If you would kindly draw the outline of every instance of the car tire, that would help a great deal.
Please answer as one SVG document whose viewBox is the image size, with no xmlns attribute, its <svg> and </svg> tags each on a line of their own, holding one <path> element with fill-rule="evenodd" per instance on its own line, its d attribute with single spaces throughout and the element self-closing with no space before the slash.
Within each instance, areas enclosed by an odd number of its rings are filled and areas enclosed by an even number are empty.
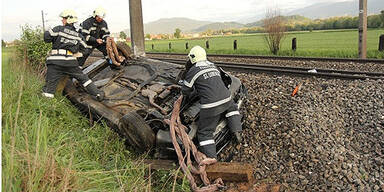
<svg viewBox="0 0 384 192">
<path fill-rule="evenodd" d="M 153 131 L 144 120 L 140 115 L 135 112 L 130 112 L 126 114 L 121 118 L 119 128 L 124 137 L 125 137 L 130 145 L 140 152 L 150 151 L 153 147 L 155 142 L 155 135 Z"/>
<path fill-rule="evenodd" d="M 120 51 L 122 55 L 127 59 L 132 58 L 132 52 L 130 46 L 123 42 L 117 42 L 117 46 L 119 53 Z"/>
</svg>

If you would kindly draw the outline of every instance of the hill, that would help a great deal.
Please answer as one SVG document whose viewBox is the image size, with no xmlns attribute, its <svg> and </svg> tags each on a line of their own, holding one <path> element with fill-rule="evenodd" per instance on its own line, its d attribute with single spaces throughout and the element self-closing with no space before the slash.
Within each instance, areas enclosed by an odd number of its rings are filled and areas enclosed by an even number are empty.
<svg viewBox="0 0 384 192">
<path fill-rule="evenodd" d="M 318 3 L 314 4 L 304 7 L 287 11 L 281 10 L 283 15 L 301 15 L 308 18 L 315 19 L 332 17 L 339 16 L 358 16 L 358 12 L 359 0 L 354 0 L 352 1 L 347 1 L 331 3 L 332 2 L 322 3 Z M 367 2 L 368 14 L 379 14 L 381 10 L 384 10 L 384 4 L 383 0 L 368 0 Z M 239 19 L 237 22 L 242 23 L 254 23 L 261 19 L 265 18 L 265 12 L 261 13 L 260 12 L 251 17 Z"/>
<path fill-rule="evenodd" d="M 144 24 L 144 33 L 147 34 L 157 34 L 164 33 L 169 34 L 174 33 L 176 28 L 180 28 L 182 32 L 190 32 L 199 27 L 212 23 L 213 22 L 195 20 L 187 18 L 164 18 L 156 21 L 151 22 Z"/>
<path fill-rule="evenodd" d="M 291 15 L 295 14 L 302 15 L 306 17 L 314 19 L 319 18 L 324 18 L 338 16 L 358 16 L 359 5 L 359 1 L 358 0 L 354 0 L 352 1 L 348 1 L 332 3 L 319 3 L 299 9 L 297 9 L 287 13 L 287 15 Z M 376 14 L 380 13 L 381 10 L 384 10 L 384 1 L 382 0 L 369 0 L 367 3 L 368 15 L 372 14 Z"/>
<path fill-rule="evenodd" d="M 214 22 L 216 23 L 211 23 L 200 27 L 193 30 L 193 32 L 203 32 L 209 30 L 221 30 L 228 29 L 241 28 L 245 26 L 245 25 L 240 23 L 234 22 Z"/>
<path fill-rule="evenodd" d="M 306 17 L 298 15 L 291 15 L 289 16 L 282 16 L 283 20 L 288 24 L 302 24 L 311 22 L 312 20 Z M 249 23 L 244 26 L 248 27 L 256 27 L 261 26 L 263 25 L 264 19 L 251 23 Z"/>
</svg>

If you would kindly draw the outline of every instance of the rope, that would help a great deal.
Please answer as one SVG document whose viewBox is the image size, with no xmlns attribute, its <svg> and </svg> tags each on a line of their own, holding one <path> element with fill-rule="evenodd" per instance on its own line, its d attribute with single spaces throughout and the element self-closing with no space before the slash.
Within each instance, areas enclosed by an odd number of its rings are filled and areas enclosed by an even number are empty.
<svg viewBox="0 0 384 192">
<path fill-rule="evenodd" d="M 179 114 L 180 112 L 180 108 L 183 96 L 181 95 L 177 100 L 174 105 L 173 112 L 172 110 L 171 120 L 167 119 L 166 118 L 165 122 L 170 125 L 170 130 L 172 141 L 178 157 L 179 164 L 190 183 L 191 187 L 194 192 L 211 192 L 215 191 L 224 186 L 224 184 L 221 178 L 216 179 L 212 185 L 207 176 L 205 169 L 207 165 L 213 164 L 217 162 L 216 159 L 207 158 L 204 154 L 198 151 L 196 147 L 185 131 L 186 128 L 181 122 Z M 192 174 L 198 174 L 203 182 L 205 186 L 200 188 L 198 187 Z M 176 139 L 176 134 L 183 144 L 185 149 L 185 157 L 183 157 L 181 149 Z M 190 158 L 191 156 L 191 151 L 198 165 L 194 166 Z M 186 159 L 187 163 L 184 163 Z"/>
<path fill-rule="evenodd" d="M 119 56 L 118 50 L 115 41 L 110 37 L 108 37 L 106 43 L 106 47 L 107 53 L 109 57 L 112 61 L 113 64 L 119 67 L 124 60 L 125 59 L 121 56 Z"/>
</svg>

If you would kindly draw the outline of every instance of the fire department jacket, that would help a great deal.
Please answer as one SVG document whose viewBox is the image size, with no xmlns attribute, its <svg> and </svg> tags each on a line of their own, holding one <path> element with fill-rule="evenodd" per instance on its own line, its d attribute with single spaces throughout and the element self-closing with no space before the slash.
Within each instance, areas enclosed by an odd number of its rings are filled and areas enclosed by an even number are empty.
<svg viewBox="0 0 384 192">
<path fill-rule="evenodd" d="M 98 45 L 96 41 L 96 39 L 101 39 L 106 40 L 106 38 L 110 36 L 110 32 L 108 29 L 107 23 L 103 20 L 102 22 L 98 23 L 94 17 L 91 17 L 87 19 L 82 23 L 80 24 L 81 28 L 81 32 L 85 39 L 88 45 L 92 45 L 94 47 Z"/>
<path fill-rule="evenodd" d="M 44 32 L 44 41 L 48 43 L 52 43 L 52 49 L 49 55 L 46 60 L 46 64 L 53 64 L 63 66 L 78 66 L 77 58 L 73 56 L 73 54 L 85 49 L 86 45 L 87 46 L 82 35 L 76 31 L 75 27 L 71 24 L 68 24 L 64 26 L 57 26 Z"/>
<path fill-rule="evenodd" d="M 182 91 L 183 95 L 190 95 L 194 90 L 200 99 L 201 108 L 200 115 L 205 117 L 214 116 L 222 113 L 227 110 L 230 105 L 231 98 L 229 89 L 225 85 L 220 75 L 220 71 L 216 67 L 214 64 L 208 61 L 202 61 L 198 62 L 189 69 L 185 76 L 185 79 L 182 87 Z"/>
</svg>

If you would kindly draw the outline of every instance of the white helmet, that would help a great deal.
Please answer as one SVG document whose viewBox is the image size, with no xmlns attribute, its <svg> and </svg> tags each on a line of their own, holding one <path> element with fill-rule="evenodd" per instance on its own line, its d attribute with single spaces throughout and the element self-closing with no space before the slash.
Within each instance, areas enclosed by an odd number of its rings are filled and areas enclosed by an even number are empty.
<svg viewBox="0 0 384 192">
<path fill-rule="evenodd" d="M 188 55 L 189 58 L 192 64 L 194 64 L 200 61 L 204 61 L 207 60 L 205 48 L 204 50 L 202 47 L 198 46 L 194 46 L 190 51 Z"/>
<path fill-rule="evenodd" d="M 106 14 L 106 10 L 104 8 L 100 7 L 96 8 L 93 12 L 93 17 L 99 16 L 100 18 L 104 18 Z"/>
<path fill-rule="evenodd" d="M 78 19 L 77 15 L 75 11 L 70 9 L 65 9 L 67 10 L 62 11 L 60 15 L 60 17 L 65 18 L 67 18 L 67 23 L 72 24 L 72 23 L 76 23 L 78 20 Z"/>
</svg>

